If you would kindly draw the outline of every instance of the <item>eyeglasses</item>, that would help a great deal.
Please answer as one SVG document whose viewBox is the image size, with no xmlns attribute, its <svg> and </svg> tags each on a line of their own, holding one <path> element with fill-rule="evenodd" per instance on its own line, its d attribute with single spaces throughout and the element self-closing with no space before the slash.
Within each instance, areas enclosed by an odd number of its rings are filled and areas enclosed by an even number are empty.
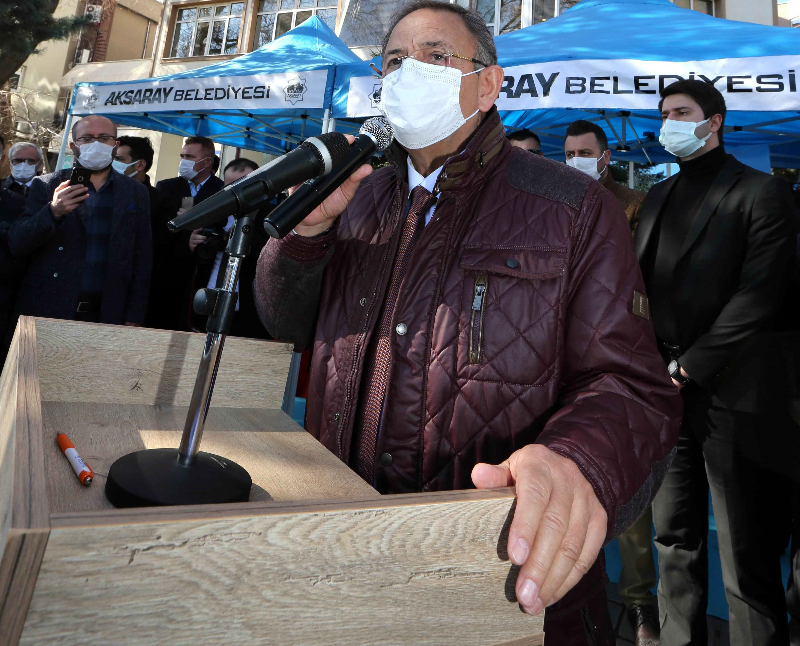
<svg viewBox="0 0 800 646">
<path fill-rule="evenodd" d="M 543 156 L 543 154 L 541 150 L 530 150 L 528 151 L 538 156 Z"/>
<path fill-rule="evenodd" d="M 20 165 L 24 163 L 28 165 L 35 165 L 39 163 L 38 160 L 28 159 L 13 159 L 15 160 L 10 160 L 10 164 L 14 166 Z"/>
<path fill-rule="evenodd" d="M 485 68 L 490 67 L 486 63 L 472 58 L 466 57 L 450 52 L 445 51 L 440 48 L 422 48 L 406 55 L 391 55 L 386 58 L 383 64 L 382 76 L 385 76 L 399 69 L 403 60 L 411 58 L 423 63 L 445 67 L 452 67 L 452 58 L 463 60 Z"/>
<path fill-rule="evenodd" d="M 116 140 L 116 137 L 108 135 L 102 135 L 97 137 L 90 136 L 86 136 L 78 137 L 75 141 L 77 144 L 82 145 L 90 144 L 98 141 L 104 144 L 109 145 L 113 144 Z"/>
</svg>

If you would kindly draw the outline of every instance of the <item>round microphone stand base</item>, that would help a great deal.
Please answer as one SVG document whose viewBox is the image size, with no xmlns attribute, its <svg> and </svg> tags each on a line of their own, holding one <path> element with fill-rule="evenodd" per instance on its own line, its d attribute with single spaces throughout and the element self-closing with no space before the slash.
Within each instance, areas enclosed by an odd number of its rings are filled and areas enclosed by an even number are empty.
<svg viewBox="0 0 800 646">
<path fill-rule="evenodd" d="M 105 492 L 108 499 L 114 506 L 123 508 L 130 507 L 226 503 L 237 502 L 246 502 L 249 498 L 252 481 L 250 476 L 244 468 L 226 458 L 200 451 L 195 462 L 188 467 L 178 462 L 178 449 L 150 449 L 127 454 L 113 463 L 109 471 Z"/>
</svg>

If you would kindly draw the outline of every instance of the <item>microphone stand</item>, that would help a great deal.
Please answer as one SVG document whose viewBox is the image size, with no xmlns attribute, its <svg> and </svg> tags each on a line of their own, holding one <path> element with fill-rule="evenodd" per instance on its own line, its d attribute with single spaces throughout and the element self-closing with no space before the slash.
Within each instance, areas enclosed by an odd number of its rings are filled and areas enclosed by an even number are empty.
<svg viewBox="0 0 800 646">
<path fill-rule="evenodd" d="M 239 465 L 223 457 L 199 451 L 200 444 L 226 337 L 230 329 L 238 295 L 235 290 L 242 262 L 250 250 L 256 211 L 237 218 L 226 251 L 229 255 L 221 288 L 199 290 L 194 299 L 195 313 L 208 315 L 207 333 L 179 449 L 149 449 L 128 454 L 118 459 L 110 468 L 105 491 L 110 502 L 118 507 L 246 502 L 249 498 L 252 481 L 246 470 Z"/>
</svg>

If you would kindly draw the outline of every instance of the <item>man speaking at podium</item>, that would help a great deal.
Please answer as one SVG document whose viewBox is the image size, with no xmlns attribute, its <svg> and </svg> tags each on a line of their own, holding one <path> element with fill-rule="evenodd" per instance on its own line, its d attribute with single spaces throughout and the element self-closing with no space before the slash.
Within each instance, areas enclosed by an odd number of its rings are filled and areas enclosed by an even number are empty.
<svg viewBox="0 0 800 646">
<path fill-rule="evenodd" d="M 297 350 L 313 347 L 306 428 L 382 494 L 515 485 L 518 499 L 508 543 L 509 558 L 520 567 L 515 594 L 525 610 L 535 615 L 547 606 L 544 631 L 559 646 L 614 643 L 605 603 L 602 545 L 630 526 L 649 505 L 671 461 L 679 430 L 681 402 L 659 356 L 627 221 L 614 197 L 585 174 L 510 146 L 494 104 L 503 81 L 492 36 L 480 15 L 454 4 L 422 0 L 403 8 L 394 18 L 382 48 L 382 108 L 395 130 L 391 165 L 374 172 L 365 165 L 281 241 L 271 240 L 261 254 L 255 288 L 261 317 L 272 337 L 293 342 Z"/>
</svg>

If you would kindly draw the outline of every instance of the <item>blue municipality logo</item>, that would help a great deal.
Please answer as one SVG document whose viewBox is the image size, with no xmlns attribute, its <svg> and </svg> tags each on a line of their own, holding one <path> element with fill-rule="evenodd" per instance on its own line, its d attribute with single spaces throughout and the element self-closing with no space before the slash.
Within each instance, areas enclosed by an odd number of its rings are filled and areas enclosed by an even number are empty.
<svg viewBox="0 0 800 646">
<path fill-rule="evenodd" d="M 290 80 L 288 86 L 284 88 L 285 100 L 290 102 L 294 105 L 298 102 L 303 100 L 303 96 L 307 90 L 306 80 L 299 77 L 295 77 Z"/>
<path fill-rule="evenodd" d="M 89 88 L 91 94 L 85 98 L 83 104 L 85 108 L 90 109 L 94 109 L 99 98 L 99 96 L 93 88 Z"/>
<path fill-rule="evenodd" d="M 368 95 L 373 109 L 378 109 L 381 100 L 382 84 L 375 84 L 371 93 Z"/>
</svg>

